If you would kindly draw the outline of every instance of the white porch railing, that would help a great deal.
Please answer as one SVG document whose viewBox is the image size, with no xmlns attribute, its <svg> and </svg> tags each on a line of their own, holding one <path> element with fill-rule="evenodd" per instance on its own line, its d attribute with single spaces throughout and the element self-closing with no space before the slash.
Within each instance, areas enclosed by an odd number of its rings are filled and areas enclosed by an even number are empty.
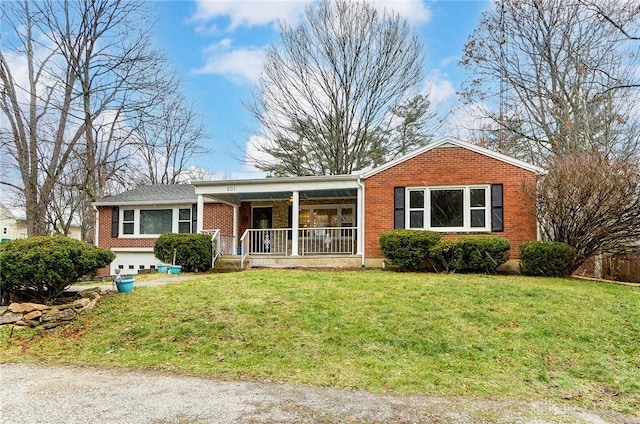
<svg viewBox="0 0 640 424">
<path fill-rule="evenodd" d="M 298 249 L 299 255 L 333 254 L 357 254 L 356 227 L 324 227 L 322 228 L 314 228 L 298 229 Z M 241 238 L 242 265 L 246 259 L 248 255 L 275 255 L 288 256 L 292 253 L 290 236 L 292 230 L 288 228 L 282 229 L 247 229 Z"/>
<path fill-rule="evenodd" d="M 356 254 L 357 250 L 356 239 L 356 227 L 325 227 L 321 228 L 315 228 L 299 229 L 299 251 L 300 255 L 320 254 Z"/>
<path fill-rule="evenodd" d="M 235 240 L 235 236 L 226 234 L 222 234 L 218 228 L 214 230 L 204 230 L 200 233 L 211 235 L 212 251 L 212 269 L 214 266 L 217 258 L 223 255 L 236 255 L 235 248 L 236 243 Z"/>
<path fill-rule="evenodd" d="M 244 262 L 249 255 L 282 255 L 286 256 L 291 253 L 288 241 L 290 229 L 247 229 L 241 238 L 241 266 L 244 266 Z"/>
</svg>

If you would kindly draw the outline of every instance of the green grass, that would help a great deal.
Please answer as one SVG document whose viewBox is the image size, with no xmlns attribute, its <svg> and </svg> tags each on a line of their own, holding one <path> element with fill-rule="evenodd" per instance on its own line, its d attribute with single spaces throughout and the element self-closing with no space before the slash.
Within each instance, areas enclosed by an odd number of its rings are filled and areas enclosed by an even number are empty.
<svg viewBox="0 0 640 424">
<path fill-rule="evenodd" d="M 383 392 L 433 394 L 523 399 L 546 399 L 557 403 L 585 406 L 638 414 L 640 402 L 640 288 L 563 279 L 470 275 L 448 275 L 397 273 L 378 271 L 342 272 L 261 270 L 236 273 L 206 275 L 190 281 L 153 288 L 137 288 L 134 293 L 109 296 L 75 323 L 52 332 L 14 331 L 10 338 L 8 328 L 0 329 L 0 361 L 90 364 L 162 370 L 219 378 L 281 381 Z"/>
</svg>

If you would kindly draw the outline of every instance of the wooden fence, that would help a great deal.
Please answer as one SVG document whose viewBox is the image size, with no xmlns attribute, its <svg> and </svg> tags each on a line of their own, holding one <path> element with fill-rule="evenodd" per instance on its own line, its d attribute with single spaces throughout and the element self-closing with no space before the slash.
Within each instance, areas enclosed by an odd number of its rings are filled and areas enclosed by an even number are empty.
<svg viewBox="0 0 640 424">
<path fill-rule="evenodd" d="M 600 267 L 598 264 L 598 260 L 594 257 L 591 258 L 577 270 L 575 274 L 587 277 L 627 282 L 640 283 L 640 253 L 630 253 L 628 254 L 603 254 Z"/>
</svg>

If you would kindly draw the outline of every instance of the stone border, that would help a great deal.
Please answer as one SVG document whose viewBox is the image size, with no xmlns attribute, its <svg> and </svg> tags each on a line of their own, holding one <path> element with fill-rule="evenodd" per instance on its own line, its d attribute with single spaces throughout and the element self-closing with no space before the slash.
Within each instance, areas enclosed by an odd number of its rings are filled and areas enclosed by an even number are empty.
<svg viewBox="0 0 640 424">
<path fill-rule="evenodd" d="M 0 306 L 0 325 L 11 325 L 21 327 L 26 327 L 44 329 L 48 329 L 56 327 L 66 322 L 74 320 L 82 311 L 94 308 L 101 296 L 99 287 L 82 291 L 78 293 L 80 298 L 69 304 L 57 305 L 48 305 L 33 303 L 12 303 L 8 306 Z"/>
</svg>

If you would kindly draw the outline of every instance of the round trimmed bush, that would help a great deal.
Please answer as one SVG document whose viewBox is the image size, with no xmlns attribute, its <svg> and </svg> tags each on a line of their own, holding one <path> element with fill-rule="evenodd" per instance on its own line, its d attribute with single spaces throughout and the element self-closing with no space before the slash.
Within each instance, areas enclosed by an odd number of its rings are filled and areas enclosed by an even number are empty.
<svg viewBox="0 0 640 424">
<path fill-rule="evenodd" d="M 61 236 L 39 236 L 25 239 L 12 240 L 0 245 L 0 284 L 2 303 L 7 304 L 12 295 L 24 300 L 47 302 L 57 297 L 69 286 L 83 276 L 108 265 L 114 260 L 115 254 L 108 249 L 100 248 L 85 242 Z"/>
<path fill-rule="evenodd" d="M 523 243 L 520 247 L 520 259 L 522 272 L 527 275 L 538 276 L 543 276 L 562 277 L 570 275 L 573 270 L 576 257 L 575 249 L 563 242 L 543 241 L 532 241 Z"/>
<path fill-rule="evenodd" d="M 497 267 L 505 263 L 509 258 L 509 253 L 511 246 L 508 240 L 503 237 L 491 235 L 478 235 L 476 236 L 469 236 L 461 237 L 458 241 L 463 252 L 464 264 L 463 266 L 465 270 L 475 272 L 489 273 L 494 272 Z"/>
<path fill-rule="evenodd" d="M 163 262 L 169 264 L 173 263 L 175 251 L 175 265 L 181 265 L 184 272 L 194 272 L 210 270 L 212 261 L 212 240 L 210 235 L 202 234 L 184 234 L 168 233 L 159 237 L 156 241 L 154 247 L 154 255 Z"/>
<path fill-rule="evenodd" d="M 438 232 L 419 230 L 392 230 L 381 233 L 379 241 L 381 250 L 387 259 L 394 265 L 403 271 L 416 271 L 424 269 L 426 261 L 428 257 L 430 248 L 440 241 L 441 236 Z"/>
</svg>

